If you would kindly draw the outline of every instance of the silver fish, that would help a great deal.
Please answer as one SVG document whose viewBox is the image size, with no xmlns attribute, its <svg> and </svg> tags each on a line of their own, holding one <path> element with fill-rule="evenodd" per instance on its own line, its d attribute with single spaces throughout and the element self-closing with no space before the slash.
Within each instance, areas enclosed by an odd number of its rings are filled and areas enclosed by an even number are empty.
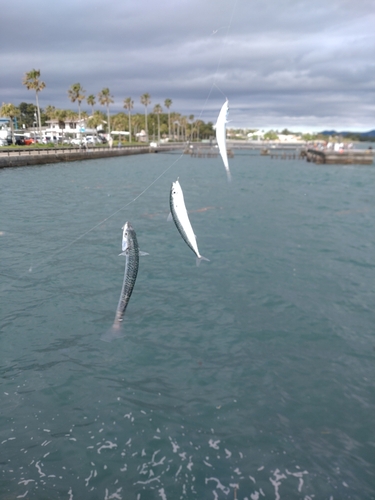
<svg viewBox="0 0 375 500">
<path fill-rule="evenodd" d="M 222 158 L 227 174 L 227 178 L 230 183 L 231 179 L 231 175 L 229 167 L 227 154 L 226 143 L 226 131 L 227 117 L 229 110 L 229 103 L 227 98 L 221 109 L 215 126 L 216 130 L 216 138 L 219 149 L 220 154 Z"/>
<path fill-rule="evenodd" d="M 172 183 L 170 194 L 170 204 L 171 216 L 175 224 L 183 239 L 190 249 L 195 253 L 197 266 L 203 260 L 209 261 L 210 260 L 200 255 L 197 244 L 195 235 L 192 228 L 185 205 L 183 193 L 178 180 Z"/>
<path fill-rule="evenodd" d="M 124 336 L 121 329 L 121 323 L 133 291 L 137 276 L 139 264 L 139 257 L 140 253 L 137 240 L 136 234 L 130 222 L 126 222 L 123 227 L 122 246 L 122 253 L 119 255 L 123 255 L 126 257 L 125 264 L 125 269 L 123 283 L 119 301 L 117 308 L 113 325 L 101 338 L 101 340 L 109 342 L 113 340 Z"/>
</svg>

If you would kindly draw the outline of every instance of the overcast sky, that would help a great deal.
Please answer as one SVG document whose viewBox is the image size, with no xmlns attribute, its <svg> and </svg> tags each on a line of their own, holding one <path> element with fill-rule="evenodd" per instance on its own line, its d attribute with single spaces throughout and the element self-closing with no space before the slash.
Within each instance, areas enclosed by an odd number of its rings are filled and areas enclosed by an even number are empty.
<svg viewBox="0 0 375 500">
<path fill-rule="evenodd" d="M 375 0 L 114 0 L 110 2 L 94 0 L 32 1 L 10 0 L 2 3 L 0 11 L 0 102 L 35 102 L 35 94 L 21 85 L 24 74 L 34 68 L 39 69 L 46 87 L 40 94 L 40 105 L 77 110 L 77 105 L 68 101 L 67 90 L 73 83 L 80 82 L 87 94 L 97 94 L 103 87 L 109 87 L 115 101 L 111 108 L 112 113 L 123 111 L 123 100 L 130 96 L 134 101 L 134 112 L 144 112 L 139 96 L 147 92 L 152 96 L 149 110 L 169 97 L 173 102 L 171 110 L 215 122 L 225 95 L 229 100 L 231 126 L 267 129 L 288 127 L 293 130 L 369 130 L 375 128 Z M 84 102 L 81 108 L 91 111 Z"/>
</svg>

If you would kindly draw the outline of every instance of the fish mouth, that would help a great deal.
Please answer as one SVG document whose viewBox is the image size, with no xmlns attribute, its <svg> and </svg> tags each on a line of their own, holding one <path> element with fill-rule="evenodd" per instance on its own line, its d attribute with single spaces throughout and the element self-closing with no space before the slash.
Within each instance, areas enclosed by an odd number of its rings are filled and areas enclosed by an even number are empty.
<svg viewBox="0 0 375 500">
<path fill-rule="evenodd" d="M 133 228 L 130 222 L 128 221 L 127 221 L 122 228 L 123 229 L 133 229 Z"/>
</svg>

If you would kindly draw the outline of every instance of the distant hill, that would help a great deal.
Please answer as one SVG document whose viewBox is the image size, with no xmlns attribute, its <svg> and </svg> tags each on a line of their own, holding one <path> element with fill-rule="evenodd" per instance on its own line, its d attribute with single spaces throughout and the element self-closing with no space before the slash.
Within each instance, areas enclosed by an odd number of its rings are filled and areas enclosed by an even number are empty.
<svg viewBox="0 0 375 500">
<path fill-rule="evenodd" d="M 375 138 L 375 130 L 371 130 L 371 131 L 364 133 L 361 134 L 361 137 L 368 138 Z"/>
<path fill-rule="evenodd" d="M 371 140 L 375 139 L 375 129 L 367 132 L 358 132 L 344 131 L 326 130 L 321 132 L 322 135 L 333 136 L 340 135 L 344 137 L 347 136 L 356 136 L 360 138 L 362 140 Z"/>
</svg>

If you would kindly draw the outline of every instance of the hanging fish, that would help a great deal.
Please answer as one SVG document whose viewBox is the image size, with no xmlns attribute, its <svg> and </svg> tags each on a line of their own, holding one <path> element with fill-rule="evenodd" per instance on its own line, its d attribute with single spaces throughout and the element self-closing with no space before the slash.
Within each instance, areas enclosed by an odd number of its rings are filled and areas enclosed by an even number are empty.
<svg viewBox="0 0 375 500">
<path fill-rule="evenodd" d="M 195 235 L 192 228 L 185 205 L 183 193 L 179 182 L 178 180 L 172 183 L 170 194 L 170 208 L 171 212 L 169 218 L 170 219 L 172 218 L 183 239 L 190 249 L 195 253 L 197 266 L 200 264 L 201 260 L 209 261 L 210 260 L 200 255 L 197 244 Z"/>
<path fill-rule="evenodd" d="M 139 249 L 136 234 L 130 222 L 126 222 L 123 227 L 122 246 L 122 252 L 120 255 L 125 255 L 125 269 L 123 283 L 119 301 L 117 308 L 113 325 L 101 338 L 101 340 L 109 342 L 115 339 L 123 337 L 124 335 L 121 328 L 121 324 L 133 290 L 137 276 L 139 264 L 139 255 L 143 253 L 139 251 Z"/>
<path fill-rule="evenodd" d="M 219 149 L 220 154 L 222 158 L 227 174 L 228 183 L 231 181 L 231 175 L 229 167 L 227 154 L 226 143 L 226 131 L 227 117 L 229 109 L 229 103 L 227 98 L 221 109 L 215 126 L 216 130 L 216 138 Z"/>
</svg>

